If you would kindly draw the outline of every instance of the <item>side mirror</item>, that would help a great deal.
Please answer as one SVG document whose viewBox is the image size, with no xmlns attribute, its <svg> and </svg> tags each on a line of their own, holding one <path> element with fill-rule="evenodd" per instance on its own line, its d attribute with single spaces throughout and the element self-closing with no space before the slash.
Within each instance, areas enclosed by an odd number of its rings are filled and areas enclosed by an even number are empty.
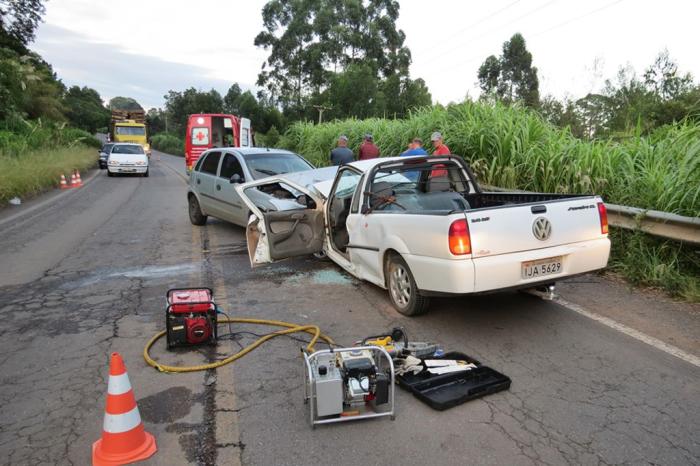
<svg viewBox="0 0 700 466">
<path fill-rule="evenodd" d="M 239 184 L 244 182 L 245 181 L 241 175 L 237 174 L 233 174 L 230 179 L 230 183 L 233 184 Z"/>
</svg>

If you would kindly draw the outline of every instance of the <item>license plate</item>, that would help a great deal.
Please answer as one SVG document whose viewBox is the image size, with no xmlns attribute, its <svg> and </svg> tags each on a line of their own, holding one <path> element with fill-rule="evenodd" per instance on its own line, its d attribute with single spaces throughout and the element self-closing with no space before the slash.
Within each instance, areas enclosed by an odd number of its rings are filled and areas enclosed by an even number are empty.
<svg viewBox="0 0 700 466">
<path fill-rule="evenodd" d="M 133 168 L 122 168 L 121 171 L 126 172 L 135 172 L 135 169 Z"/>
<path fill-rule="evenodd" d="M 521 275 L 522 279 L 530 279 L 557 274 L 562 271 L 562 256 L 549 258 L 533 261 L 521 262 Z"/>
</svg>

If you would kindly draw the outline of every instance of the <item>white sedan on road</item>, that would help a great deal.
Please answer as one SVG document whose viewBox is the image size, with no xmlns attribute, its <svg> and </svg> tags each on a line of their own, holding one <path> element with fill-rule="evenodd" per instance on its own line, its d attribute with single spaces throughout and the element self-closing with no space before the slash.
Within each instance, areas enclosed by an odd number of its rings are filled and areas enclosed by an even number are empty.
<svg viewBox="0 0 700 466">
<path fill-rule="evenodd" d="M 139 174 L 145 177 L 149 177 L 149 159 L 143 148 L 140 144 L 128 143 L 113 143 L 107 159 L 107 164 L 108 176 L 113 176 L 116 174 Z"/>
<path fill-rule="evenodd" d="M 455 156 L 382 158 L 356 162 L 343 166 L 270 177 L 235 187 L 251 213 L 247 228 L 248 248 L 252 266 L 301 255 L 322 252 L 352 275 L 387 289 L 394 307 L 406 316 L 426 312 L 430 296 L 462 295 L 514 288 L 531 288 L 606 267 L 610 249 L 606 210 L 601 198 L 594 195 L 482 192 L 464 159 Z M 269 194 L 280 200 L 277 204 L 269 202 Z"/>
</svg>

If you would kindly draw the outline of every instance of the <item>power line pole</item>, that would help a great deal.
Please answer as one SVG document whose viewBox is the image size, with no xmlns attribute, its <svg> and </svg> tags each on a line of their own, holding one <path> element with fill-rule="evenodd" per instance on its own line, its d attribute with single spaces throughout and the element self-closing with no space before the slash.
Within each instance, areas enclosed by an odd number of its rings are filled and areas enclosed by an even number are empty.
<svg viewBox="0 0 700 466">
<path fill-rule="evenodd" d="M 318 124 L 321 124 L 322 122 L 322 116 L 324 111 L 327 110 L 329 110 L 333 107 L 322 106 L 324 105 L 313 105 L 313 106 L 319 113 L 319 117 Z"/>
</svg>

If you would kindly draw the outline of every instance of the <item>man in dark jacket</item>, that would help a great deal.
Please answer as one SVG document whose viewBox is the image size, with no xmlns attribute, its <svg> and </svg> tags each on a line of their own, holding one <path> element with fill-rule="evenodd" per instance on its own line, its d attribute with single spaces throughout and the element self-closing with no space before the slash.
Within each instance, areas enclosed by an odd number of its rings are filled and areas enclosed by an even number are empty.
<svg viewBox="0 0 700 466">
<path fill-rule="evenodd" d="M 363 143 L 361 145 L 358 152 L 359 160 L 365 160 L 379 157 L 380 153 L 379 149 L 373 142 L 373 136 L 370 134 L 365 134 Z"/>
<path fill-rule="evenodd" d="M 347 147 L 348 139 L 346 135 L 342 135 L 338 138 L 337 147 L 330 151 L 330 160 L 332 164 L 337 166 L 346 164 L 350 163 L 354 161 L 354 155 L 352 151 Z"/>
</svg>

